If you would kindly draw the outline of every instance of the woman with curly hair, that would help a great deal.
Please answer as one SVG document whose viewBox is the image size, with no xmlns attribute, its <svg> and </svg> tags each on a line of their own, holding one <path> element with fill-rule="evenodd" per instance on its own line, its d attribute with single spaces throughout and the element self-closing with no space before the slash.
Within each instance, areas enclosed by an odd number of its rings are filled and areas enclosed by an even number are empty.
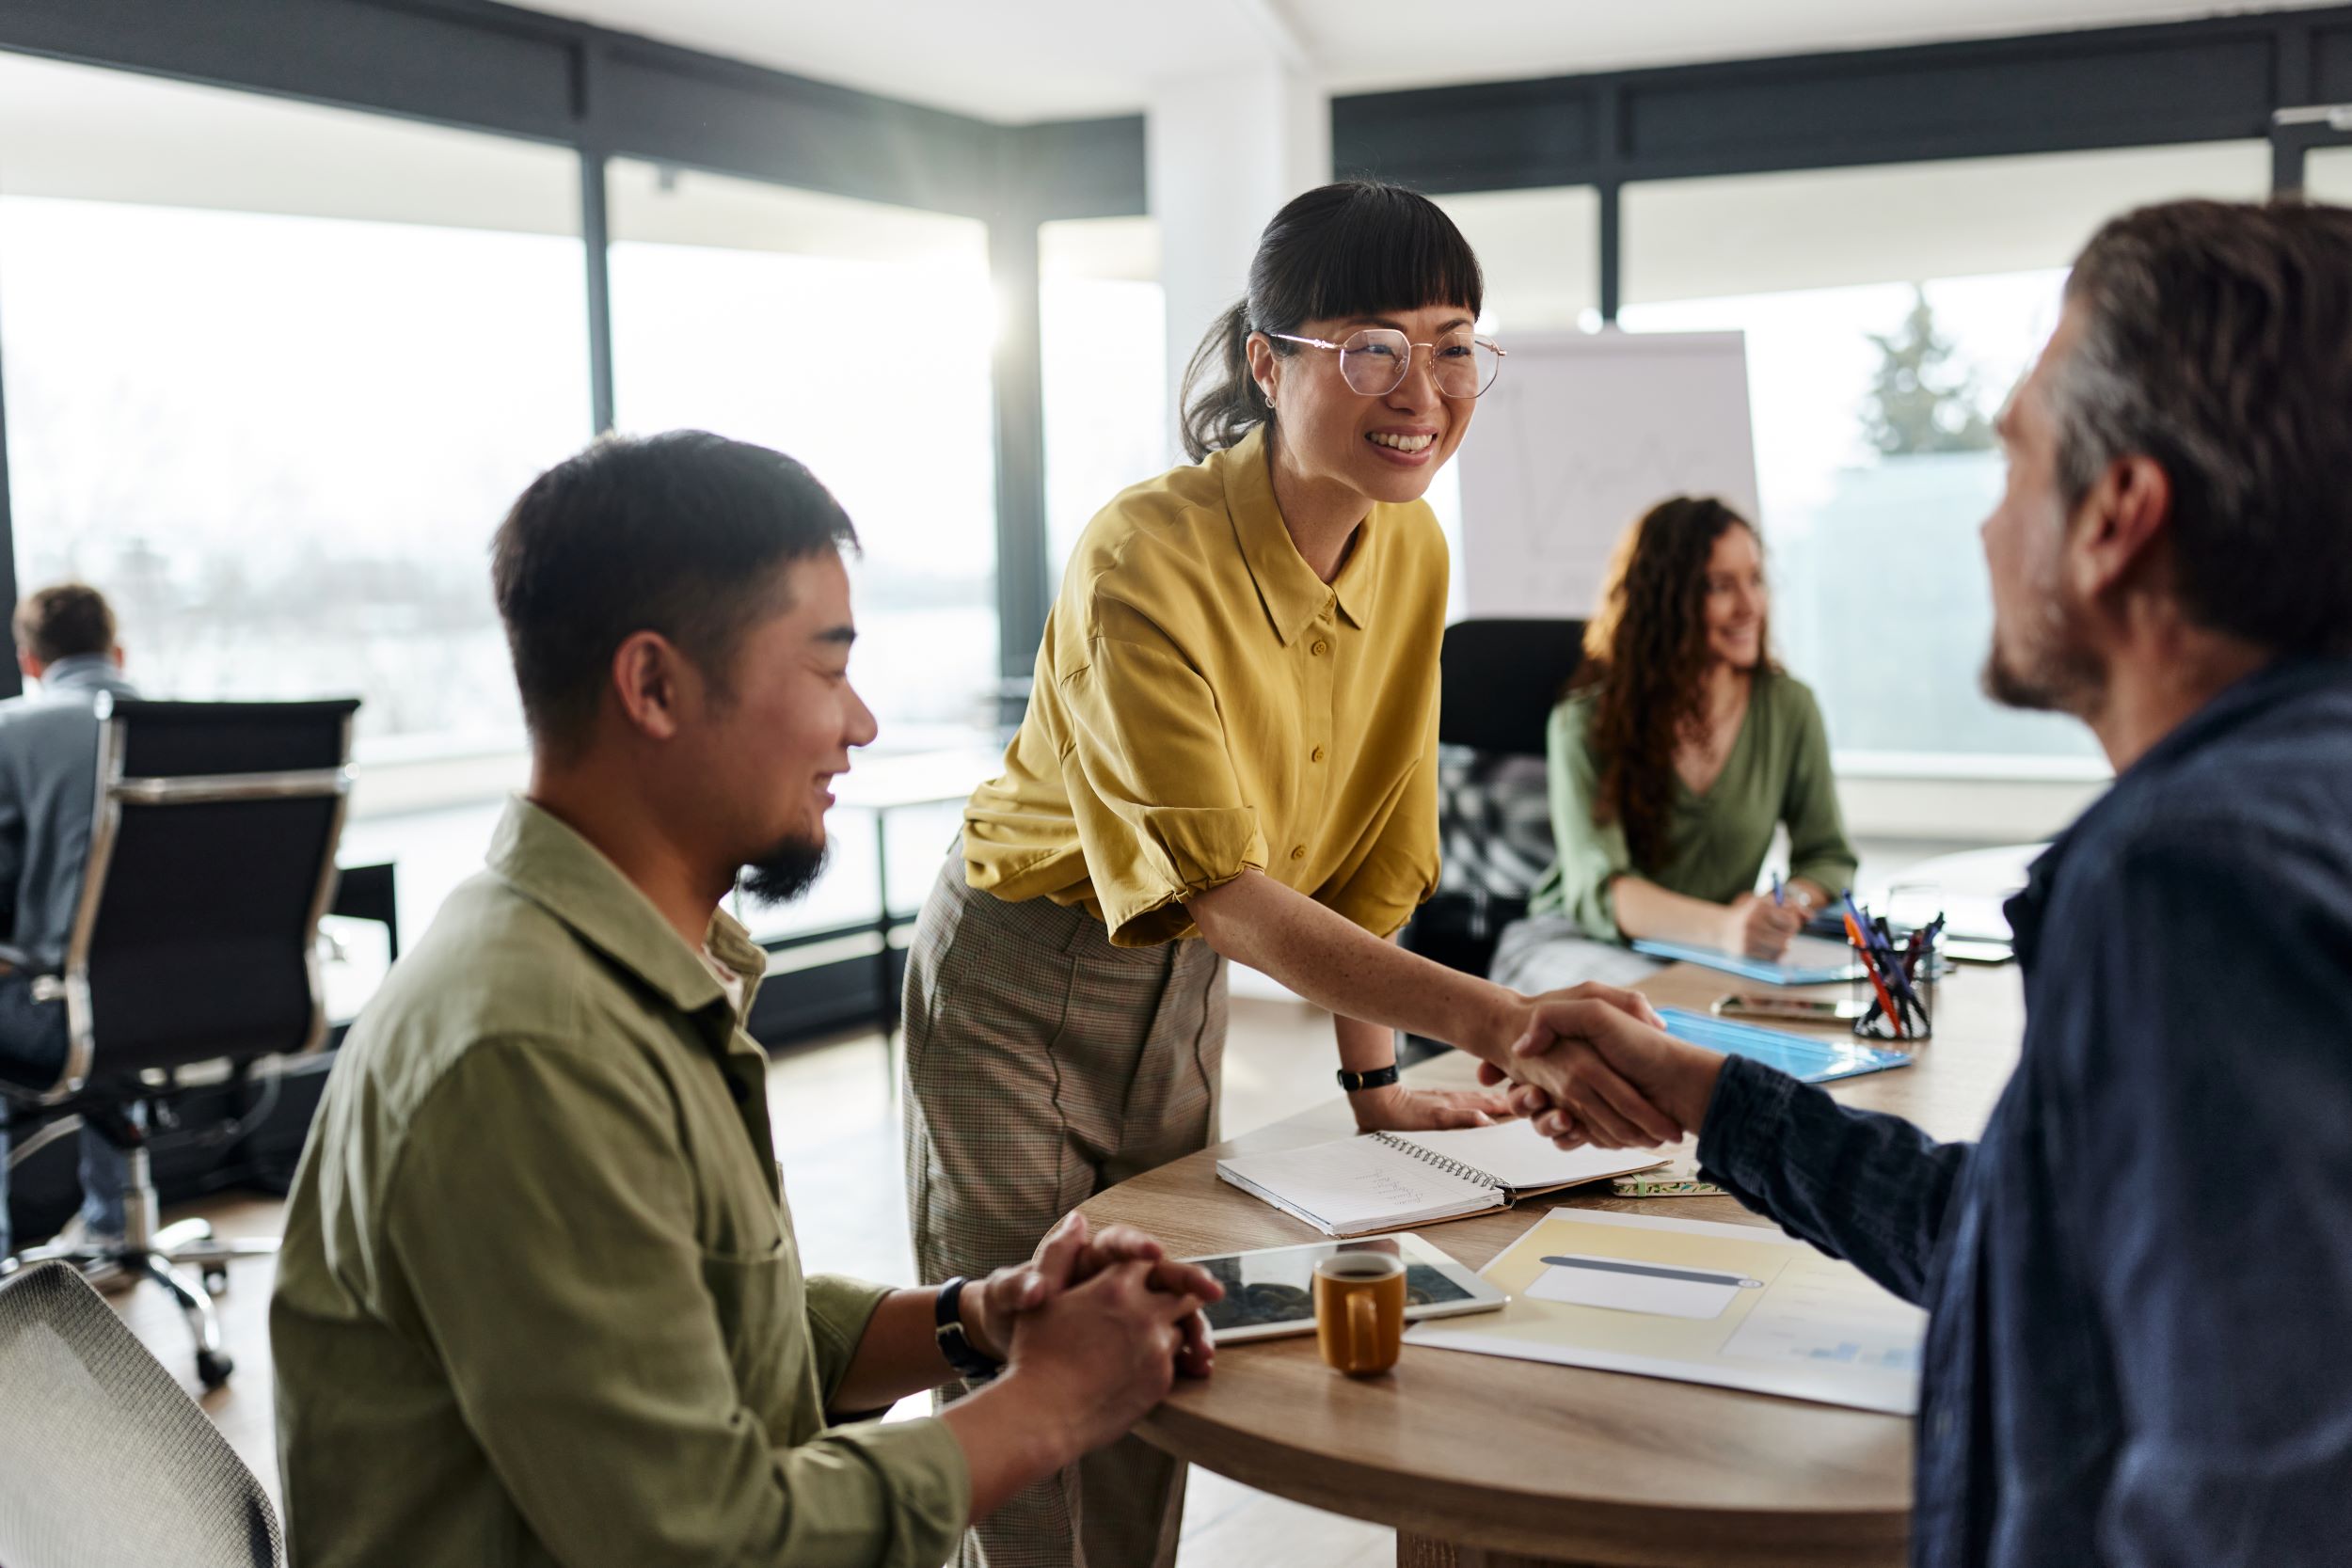
<svg viewBox="0 0 2352 1568">
<path fill-rule="evenodd" d="M 1530 899 L 1530 916 L 1504 932 L 1493 976 L 1515 990 L 1543 989 L 1574 978 L 1629 978 L 1627 958 L 1591 946 L 1652 937 L 1769 960 L 1782 956 L 1808 915 L 1850 881 L 1856 861 L 1843 831 L 1823 722 L 1812 692 L 1772 661 L 1761 544 L 1754 526 L 1717 499 L 1676 497 L 1651 509 L 1620 542 L 1599 610 L 1585 630 L 1586 662 L 1551 717 L 1549 733 L 1549 789 L 1558 862 Z M 1777 826 L 1788 824 L 1791 864 L 1781 900 L 1756 891 Z"/>
</svg>

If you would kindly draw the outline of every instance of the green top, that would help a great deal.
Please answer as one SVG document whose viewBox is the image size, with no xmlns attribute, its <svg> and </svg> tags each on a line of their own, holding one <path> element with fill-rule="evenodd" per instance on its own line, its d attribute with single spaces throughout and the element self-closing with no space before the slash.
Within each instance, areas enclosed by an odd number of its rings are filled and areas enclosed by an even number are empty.
<svg viewBox="0 0 2352 1568">
<path fill-rule="evenodd" d="M 935 1564 L 952 1555 L 969 1514 L 970 1478 L 960 1444 L 941 1420 L 832 1425 L 825 1410 L 885 1289 L 802 1272 L 765 1105 L 765 1058 L 709 968 L 612 863 L 551 815 L 516 800 L 501 823 L 485 871 L 453 893 L 420 945 L 397 964 L 336 1062 L 292 1193 L 271 1312 L 280 1467 L 295 1568 L 437 1565 Z M 754 987 L 765 955 L 722 912 L 706 939 L 713 957 Z"/>
<path fill-rule="evenodd" d="M 1857 862 L 1844 833 L 1823 721 L 1810 689 L 1787 674 L 1767 674 L 1755 681 L 1742 724 L 1720 776 L 1703 796 L 1675 778 L 1669 829 L 1672 853 L 1662 865 L 1636 867 L 1631 863 L 1622 825 L 1594 820 L 1602 766 L 1588 738 L 1597 691 L 1577 691 L 1554 708 L 1548 730 L 1550 808 L 1558 861 L 1531 897 L 1530 913 L 1572 916 L 1589 937 L 1626 941 L 1615 917 L 1613 882 L 1633 874 L 1674 893 L 1721 905 L 1755 889 L 1778 823 L 1790 829 L 1790 878 L 1803 878 L 1835 894 L 1848 886 Z"/>
</svg>

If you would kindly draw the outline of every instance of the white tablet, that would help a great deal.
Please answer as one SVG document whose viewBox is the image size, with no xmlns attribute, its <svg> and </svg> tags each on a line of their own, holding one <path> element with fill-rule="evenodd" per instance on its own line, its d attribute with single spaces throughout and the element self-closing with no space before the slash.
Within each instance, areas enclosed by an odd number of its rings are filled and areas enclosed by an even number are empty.
<svg viewBox="0 0 2352 1568">
<path fill-rule="evenodd" d="M 1497 1309 L 1508 1303 L 1507 1294 L 1412 1232 L 1263 1249 L 1187 1259 L 1213 1274 L 1225 1287 L 1225 1297 L 1203 1309 L 1217 1344 L 1313 1332 L 1312 1271 L 1318 1260 L 1342 1253 L 1374 1252 L 1401 1257 L 1406 1266 L 1407 1321 L 1415 1321 Z"/>
</svg>

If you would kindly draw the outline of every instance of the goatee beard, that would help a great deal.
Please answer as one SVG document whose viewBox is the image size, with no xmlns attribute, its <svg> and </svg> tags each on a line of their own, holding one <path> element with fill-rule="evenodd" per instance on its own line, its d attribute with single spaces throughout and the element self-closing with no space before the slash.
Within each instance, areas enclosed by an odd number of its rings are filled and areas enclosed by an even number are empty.
<svg viewBox="0 0 2352 1568">
<path fill-rule="evenodd" d="M 755 897 L 766 903 L 782 904 L 797 898 L 813 884 L 821 872 L 827 859 L 828 844 L 824 838 L 790 839 L 778 844 L 759 859 L 743 866 L 739 885 Z"/>
</svg>

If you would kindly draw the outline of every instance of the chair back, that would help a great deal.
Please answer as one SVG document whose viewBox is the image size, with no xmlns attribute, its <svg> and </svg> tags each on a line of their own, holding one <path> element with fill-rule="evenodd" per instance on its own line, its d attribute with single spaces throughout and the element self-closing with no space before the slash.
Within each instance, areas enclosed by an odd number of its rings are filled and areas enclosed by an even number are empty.
<svg viewBox="0 0 2352 1568">
<path fill-rule="evenodd" d="M 188 1568 L 276 1568 L 282 1560 L 282 1538 L 266 1492 L 211 1421 L 96 1291 L 67 1264 L 50 1261 L 0 1277 L 0 1388 L 6 1388 L 6 1418 L 0 1418 L 0 1562 L 10 1568 L 113 1568 L 131 1563 L 184 1565 Z"/>
<path fill-rule="evenodd" d="M 1581 661 L 1583 621 L 1544 619 L 1482 619 L 1458 622 L 1445 629 L 1441 657 L 1439 793 L 1440 876 L 1437 892 L 1419 909 L 1402 938 L 1406 948 L 1448 967 L 1485 975 L 1504 926 L 1525 912 L 1527 898 L 1554 859 L 1544 768 L 1549 714 Z"/>
<path fill-rule="evenodd" d="M 155 702 L 102 695 L 99 699 L 98 798 L 87 864 L 63 974 L 72 1038 L 61 1090 L 70 1094 L 95 1069 L 114 1075 L 218 1059 L 311 1050 L 325 1036 L 324 991 L 316 951 L 317 925 L 334 890 L 336 855 L 352 780 L 348 763 L 355 700 L 276 704 Z"/>
<path fill-rule="evenodd" d="M 1583 621 L 1562 619 L 1473 619 L 1455 623 L 1445 629 L 1441 656 L 1440 742 L 1491 754 L 1544 757 L 1549 716 L 1582 661 Z"/>
</svg>

